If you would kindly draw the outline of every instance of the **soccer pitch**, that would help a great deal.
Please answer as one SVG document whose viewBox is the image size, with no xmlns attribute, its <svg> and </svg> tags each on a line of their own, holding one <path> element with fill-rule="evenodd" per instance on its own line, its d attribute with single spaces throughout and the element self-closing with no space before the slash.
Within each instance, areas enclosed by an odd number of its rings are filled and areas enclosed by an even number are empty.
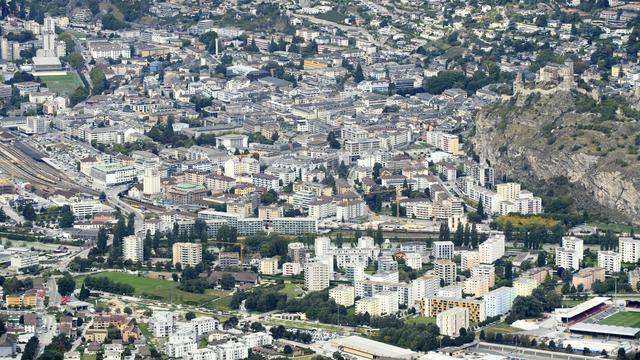
<svg viewBox="0 0 640 360">
<path fill-rule="evenodd" d="M 83 84 L 77 73 L 75 71 L 71 71 L 65 75 L 60 75 L 40 76 L 41 81 L 43 82 L 50 91 L 62 96 L 69 95 L 75 91 L 78 87 L 83 86 Z"/>
<path fill-rule="evenodd" d="M 599 322 L 599 324 L 608 325 L 628 327 L 636 328 L 640 328 L 640 312 L 619 312 L 615 314 L 604 319 Z"/>
</svg>

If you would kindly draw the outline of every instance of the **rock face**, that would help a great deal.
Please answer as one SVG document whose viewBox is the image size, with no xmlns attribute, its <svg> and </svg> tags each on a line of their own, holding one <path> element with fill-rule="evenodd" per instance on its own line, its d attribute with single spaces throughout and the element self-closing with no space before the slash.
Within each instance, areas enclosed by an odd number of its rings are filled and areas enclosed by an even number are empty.
<svg viewBox="0 0 640 360">
<path fill-rule="evenodd" d="M 625 118 L 618 121 L 603 121 L 596 114 L 576 112 L 576 100 L 579 95 L 567 91 L 544 95 L 533 94 L 486 108 L 477 114 L 474 128 L 469 135 L 469 142 L 476 153 L 495 167 L 497 178 L 504 176 L 519 180 L 537 192 L 548 193 L 548 185 L 561 179 L 569 182 L 569 193 L 578 210 L 585 210 L 604 215 L 615 221 L 640 224 L 640 159 L 637 151 L 640 140 L 640 126 L 637 120 Z"/>
</svg>

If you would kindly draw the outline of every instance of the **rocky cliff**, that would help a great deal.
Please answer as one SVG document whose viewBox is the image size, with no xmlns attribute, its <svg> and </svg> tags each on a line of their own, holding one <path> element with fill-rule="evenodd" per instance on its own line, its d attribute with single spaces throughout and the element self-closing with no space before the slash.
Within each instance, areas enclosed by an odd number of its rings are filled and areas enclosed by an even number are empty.
<svg viewBox="0 0 640 360">
<path fill-rule="evenodd" d="M 562 184 L 576 211 L 586 210 L 593 214 L 600 214 L 614 221 L 640 224 L 640 158 L 637 153 L 640 142 L 640 124 L 618 109 L 613 120 L 602 116 L 603 106 L 599 105 L 585 110 L 584 101 L 589 101 L 584 95 L 566 92 L 545 95 L 533 94 L 508 101 L 484 109 L 477 114 L 474 127 L 469 133 L 469 144 L 482 159 L 486 159 L 496 168 L 496 177 L 506 177 L 519 180 L 535 191 L 543 195 L 559 196 L 553 187 Z"/>
</svg>

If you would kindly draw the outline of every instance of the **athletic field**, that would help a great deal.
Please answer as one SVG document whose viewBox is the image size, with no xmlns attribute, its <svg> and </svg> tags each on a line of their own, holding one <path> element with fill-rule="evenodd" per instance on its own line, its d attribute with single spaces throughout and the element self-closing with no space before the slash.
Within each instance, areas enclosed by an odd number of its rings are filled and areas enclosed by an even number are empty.
<svg viewBox="0 0 640 360">
<path fill-rule="evenodd" d="M 41 81 L 45 84 L 50 91 L 58 94 L 59 95 L 69 95 L 75 91 L 78 87 L 83 86 L 83 84 L 77 73 L 75 71 L 71 71 L 66 75 L 62 75 L 40 76 Z"/>
<path fill-rule="evenodd" d="M 599 322 L 598 324 L 619 326 L 636 328 L 640 328 L 640 312 L 619 312 L 615 314 L 604 319 Z"/>
</svg>

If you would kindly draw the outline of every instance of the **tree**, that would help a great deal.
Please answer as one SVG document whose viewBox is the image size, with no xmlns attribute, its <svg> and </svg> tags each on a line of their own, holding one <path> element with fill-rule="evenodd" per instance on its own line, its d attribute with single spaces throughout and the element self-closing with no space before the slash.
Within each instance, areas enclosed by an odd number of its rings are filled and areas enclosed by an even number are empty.
<svg viewBox="0 0 640 360">
<path fill-rule="evenodd" d="M 188 322 L 189 321 L 193 319 L 196 318 L 196 314 L 194 312 L 190 311 L 185 314 L 185 318 Z"/>
<path fill-rule="evenodd" d="M 478 241 L 479 237 L 476 225 L 477 224 L 473 224 L 471 231 L 471 238 L 470 236 L 471 247 L 474 249 L 478 247 Z"/>
<path fill-rule="evenodd" d="M 128 214 L 127 229 L 127 235 L 134 235 L 135 233 L 135 214 L 132 212 Z"/>
<path fill-rule="evenodd" d="M 456 229 L 454 236 L 454 240 L 453 241 L 455 246 L 462 246 L 463 244 L 464 238 L 464 234 L 463 225 L 461 224 L 460 223 Z"/>
<path fill-rule="evenodd" d="M 39 341 L 37 337 L 33 335 L 29 340 L 25 346 L 21 359 L 24 360 L 35 360 L 38 352 Z"/>
<path fill-rule="evenodd" d="M 92 94 L 101 94 L 109 88 L 109 83 L 104 73 L 100 67 L 94 66 L 90 72 L 90 78 L 92 86 Z"/>
<path fill-rule="evenodd" d="M 59 222 L 59 226 L 62 228 L 69 228 L 73 226 L 75 219 L 75 217 L 69 205 L 64 205 L 61 209 L 61 216 Z"/>
<path fill-rule="evenodd" d="M 72 68 L 77 70 L 81 69 L 84 65 L 84 59 L 82 55 L 79 53 L 75 52 L 68 55 L 67 60 L 69 64 Z"/>
<path fill-rule="evenodd" d="M 477 209 L 477 215 L 483 220 L 487 218 L 487 217 L 484 210 L 484 206 L 482 201 L 479 201 Z"/>
<path fill-rule="evenodd" d="M 359 83 L 363 81 L 364 80 L 364 76 L 362 68 L 360 64 L 358 64 L 354 72 L 354 81 L 357 83 Z"/>
<path fill-rule="evenodd" d="M 341 147 L 340 143 L 337 139 L 335 133 L 332 131 L 330 131 L 327 137 L 327 141 L 329 144 L 330 148 L 335 149 L 340 149 Z"/>
<path fill-rule="evenodd" d="M 106 230 L 104 227 L 100 227 L 100 228 L 97 235 L 97 240 L 96 247 L 97 249 L 100 254 L 104 254 L 106 252 L 107 246 L 108 235 Z"/>
<path fill-rule="evenodd" d="M 272 189 L 269 189 L 269 190 L 261 195 L 260 200 L 263 205 L 270 205 L 278 201 L 278 195 L 276 191 Z"/>
<path fill-rule="evenodd" d="M 75 281 L 71 275 L 70 273 L 66 272 L 63 276 L 58 282 L 58 292 L 63 296 L 67 296 L 74 292 L 75 286 Z"/>
<path fill-rule="evenodd" d="M 83 281 L 78 297 L 78 299 L 82 301 L 86 300 L 89 296 L 90 295 L 90 291 L 86 288 L 85 284 Z"/>
<path fill-rule="evenodd" d="M 234 276 L 228 273 L 224 273 L 221 277 L 219 283 L 221 287 L 225 290 L 230 290 L 234 288 L 235 286 L 235 280 Z"/>
<path fill-rule="evenodd" d="M 87 90 L 82 86 L 78 86 L 71 95 L 70 98 L 70 104 L 72 107 L 82 102 L 87 98 L 89 94 Z"/>
<path fill-rule="evenodd" d="M 125 307 L 123 310 L 124 313 L 128 315 L 131 315 L 133 312 L 131 308 L 129 307 Z"/>
<path fill-rule="evenodd" d="M 28 221 L 34 221 L 36 218 L 36 214 L 32 204 L 28 204 L 23 208 L 22 212 L 22 216 Z"/>
</svg>

